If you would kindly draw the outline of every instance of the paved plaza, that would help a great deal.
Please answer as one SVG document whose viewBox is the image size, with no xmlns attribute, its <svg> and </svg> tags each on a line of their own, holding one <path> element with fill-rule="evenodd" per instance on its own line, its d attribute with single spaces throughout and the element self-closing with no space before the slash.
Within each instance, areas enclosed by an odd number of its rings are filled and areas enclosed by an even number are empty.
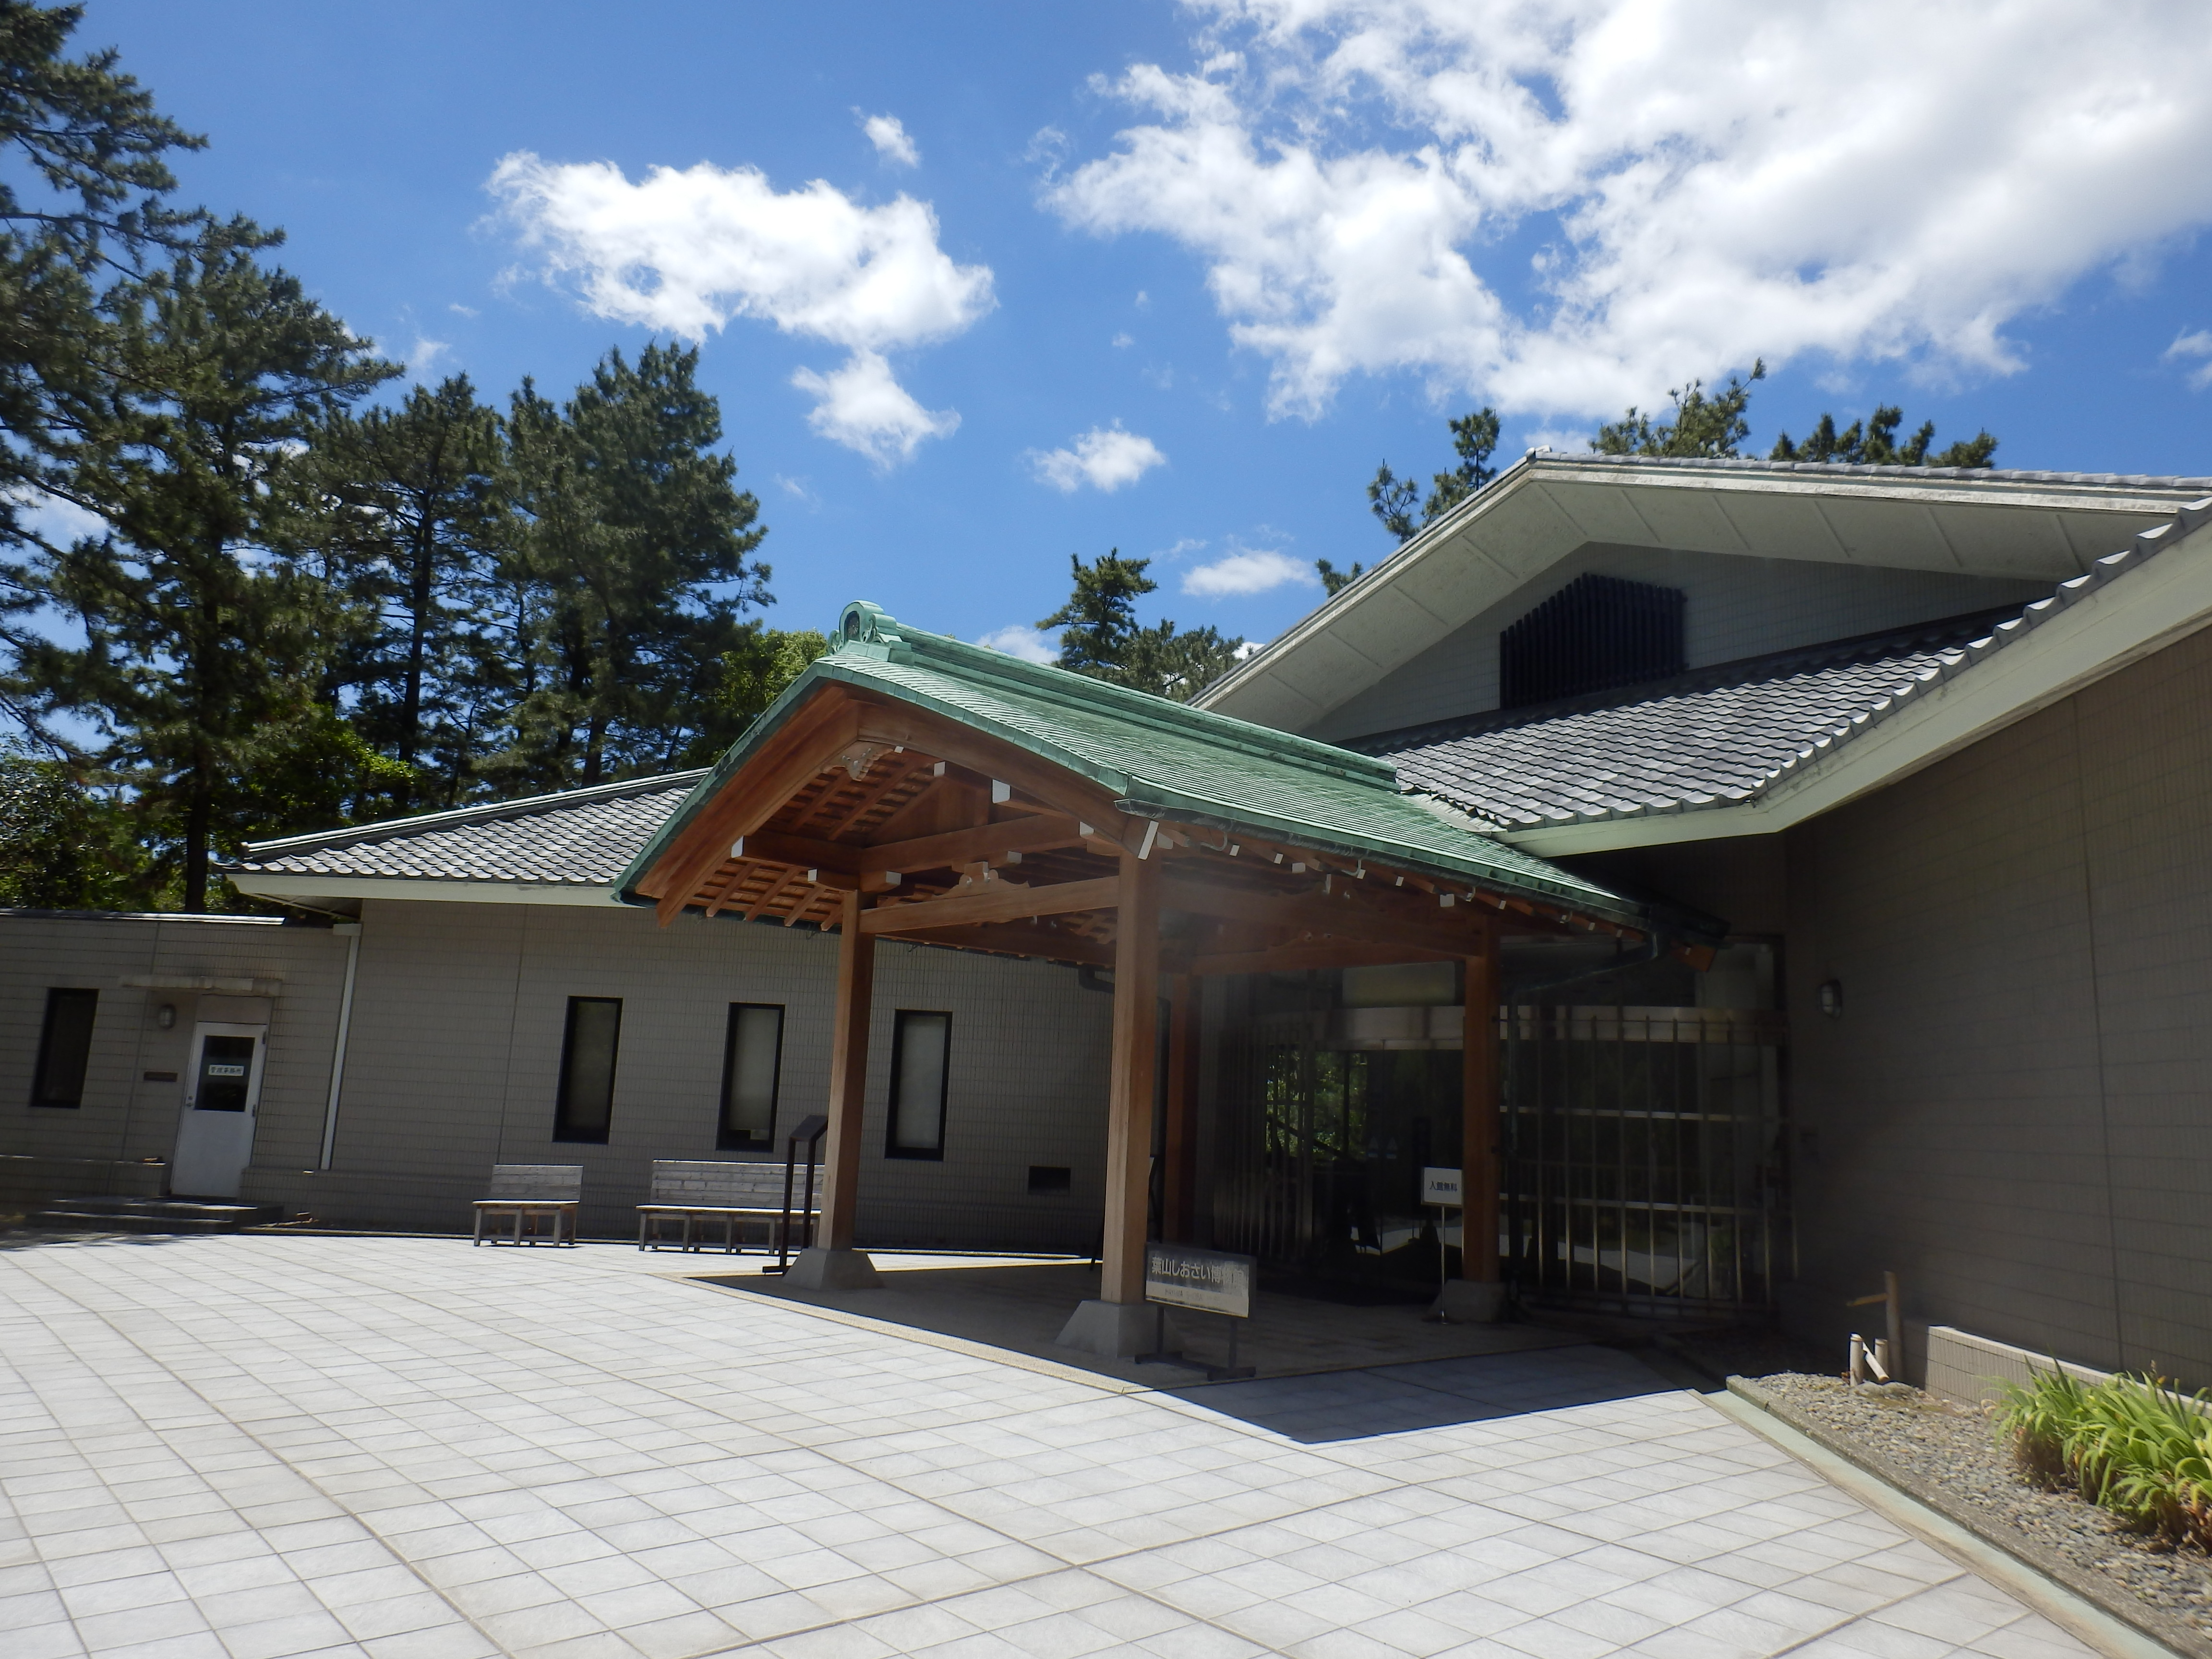
<svg viewBox="0 0 2212 1659">
<path fill-rule="evenodd" d="M 396 1659 L 680 1659 L 692 1655 L 1192 1656 L 1640 1656 L 2054 1659 L 2089 1650 L 1703 1403 L 1613 1351 L 1580 1346 L 1164 1392 L 682 1280 L 695 1263 L 613 1246 L 473 1252 L 465 1241 L 262 1237 L 40 1243 L 0 1251 L 0 1654 L 9 1659 L 276 1659 L 308 1654 Z"/>
</svg>

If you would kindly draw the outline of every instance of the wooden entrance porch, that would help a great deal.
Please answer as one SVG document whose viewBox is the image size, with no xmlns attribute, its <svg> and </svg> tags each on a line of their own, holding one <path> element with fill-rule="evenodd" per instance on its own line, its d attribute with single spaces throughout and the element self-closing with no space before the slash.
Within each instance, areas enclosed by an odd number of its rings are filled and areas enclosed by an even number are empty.
<svg viewBox="0 0 2212 1659">
<path fill-rule="evenodd" d="M 1062 1341 L 1101 1354 L 1133 1354 L 1151 1340 L 1142 1281 L 1156 1097 L 1165 1101 L 1162 1233 L 1188 1240 L 1196 1209 L 1195 981 L 1205 975 L 1438 960 L 1464 963 L 1468 1007 L 1498 1006 L 1499 940 L 1510 932 L 1595 932 L 1640 940 L 1655 924 L 1637 905 L 1499 844 L 1398 793 L 1389 771 L 1366 758 L 902 628 L 868 605 L 848 607 L 838 649 L 813 666 L 706 779 L 623 878 L 624 897 L 655 907 L 664 924 L 687 908 L 835 932 L 840 939 L 820 1242 L 792 1271 L 793 1285 L 846 1289 L 875 1283 L 869 1259 L 854 1248 L 875 951 L 884 938 L 1112 970 L 1114 999 L 1100 1296 L 1073 1310 Z M 1463 1053 L 1468 1248 L 1447 1313 L 1486 1319 L 1498 1310 L 1498 1031 L 1484 1019 L 1471 1023 Z M 1168 1002 L 1165 1090 L 1158 1077 L 1161 998 Z"/>
</svg>

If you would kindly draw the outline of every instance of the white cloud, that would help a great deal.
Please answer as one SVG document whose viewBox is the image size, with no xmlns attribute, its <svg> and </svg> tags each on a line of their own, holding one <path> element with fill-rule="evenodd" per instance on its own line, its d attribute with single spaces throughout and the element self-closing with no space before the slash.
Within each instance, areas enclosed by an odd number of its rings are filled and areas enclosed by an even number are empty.
<svg viewBox="0 0 2212 1659">
<path fill-rule="evenodd" d="M 1257 594 L 1294 583 L 1315 584 L 1318 580 L 1310 565 L 1278 550 L 1241 550 L 1187 572 L 1180 585 L 1183 593 L 1203 597 L 1241 596 Z"/>
<path fill-rule="evenodd" d="M 476 309 L 458 302 L 449 302 L 447 308 L 450 312 L 464 318 L 472 319 L 480 314 Z"/>
<path fill-rule="evenodd" d="M 1058 653 L 1056 646 L 1051 638 L 1035 628 L 1019 624 L 1010 624 L 979 638 L 977 642 L 986 647 L 1031 663 L 1048 664 L 1057 661 Z"/>
<path fill-rule="evenodd" d="M 2204 360 L 2187 374 L 2187 383 L 2195 390 L 2212 389 L 2212 330 L 2199 330 L 2179 335 L 2164 355 L 2166 358 L 2178 362 L 2193 358 Z"/>
<path fill-rule="evenodd" d="M 32 533 L 58 547 L 82 539 L 96 539 L 108 533 L 112 526 L 99 515 L 70 501 L 34 489 L 24 489 L 15 491 L 12 498 L 21 521 Z"/>
<path fill-rule="evenodd" d="M 956 410 L 930 411 L 898 385 L 883 356 L 873 351 L 856 350 L 843 367 L 825 376 L 804 368 L 793 374 L 790 384 L 817 398 L 807 421 L 817 434 L 867 456 L 881 468 L 910 458 L 923 439 L 951 435 L 961 422 Z"/>
<path fill-rule="evenodd" d="M 823 399 L 810 418 L 816 430 L 877 459 L 910 454 L 920 438 L 951 432 L 958 416 L 926 411 L 896 384 L 883 353 L 958 334 L 994 307 L 993 274 L 986 265 L 958 265 L 938 246 L 938 224 L 932 207 L 902 194 L 882 206 L 862 206 L 821 179 L 780 194 L 757 167 L 656 167 L 635 184 L 611 162 L 551 164 L 526 151 L 504 157 L 489 179 L 526 245 L 540 251 L 547 278 L 571 280 L 593 314 L 696 339 L 741 316 L 766 320 L 782 331 L 848 348 L 848 364 L 827 376 L 805 370 L 793 381 Z"/>
<path fill-rule="evenodd" d="M 866 117 L 862 123 L 863 131 L 884 161 L 910 167 L 918 166 L 921 158 L 918 148 L 898 118 L 890 113 Z"/>
<path fill-rule="evenodd" d="M 1072 446 L 1047 452 L 1030 452 L 1030 459 L 1037 479 L 1067 494 L 1086 484 L 1109 493 L 1139 480 L 1146 471 L 1165 463 L 1167 458 L 1150 439 L 1122 430 L 1118 422 L 1110 428 L 1095 428 L 1073 440 Z"/>
<path fill-rule="evenodd" d="M 432 339 L 418 334 L 405 358 L 407 370 L 417 380 L 427 381 L 434 372 L 437 362 L 451 350 L 450 343 Z"/>
<path fill-rule="evenodd" d="M 1116 349 L 1124 349 L 1134 343 L 1133 337 L 1125 331 L 1115 333 L 1110 343 Z"/>
<path fill-rule="evenodd" d="M 1909 30 L 1876 7 L 1777 7 L 1750 0 L 1678 7 L 1588 0 L 1196 0 L 1210 16 L 1194 75 L 1142 64 L 1103 88 L 1145 112 L 1112 150 L 1049 182 L 1043 199 L 1066 221 L 1097 234 L 1163 233 L 1196 253 L 1235 341 L 1270 360 L 1273 412 L 1313 416 L 1349 374 L 1413 372 L 1436 392 L 1484 395 L 1535 414 L 1601 415 L 1763 356 L 1900 361 L 1927 372 L 2008 372 L 2021 365 L 2005 325 L 2087 273 L 2153 254 L 2161 241 L 2212 221 L 2212 34 L 2190 0 L 2092 9 L 2059 0 L 1918 10 Z"/>
</svg>

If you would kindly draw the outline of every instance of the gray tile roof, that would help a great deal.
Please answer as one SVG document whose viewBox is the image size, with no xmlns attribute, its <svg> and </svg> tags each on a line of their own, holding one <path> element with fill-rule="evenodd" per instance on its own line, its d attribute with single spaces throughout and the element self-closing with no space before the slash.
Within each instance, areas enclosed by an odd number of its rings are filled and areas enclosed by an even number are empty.
<svg viewBox="0 0 2212 1659">
<path fill-rule="evenodd" d="M 1342 746 L 1387 757 L 1398 768 L 1401 787 L 1427 793 L 1506 830 L 1729 805 L 1754 798 L 1783 777 L 1875 726 L 1897 708 L 1953 678 L 2141 568 L 2212 520 L 2212 496 L 2193 502 L 2016 614 L 2001 611 L 1722 665 L 1652 684 L 1617 690 L 1542 708 L 1513 710 L 1352 740 Z"/>
<path fill-rule="evenodd" d="M 244 854 L 223 867 L 241 872 L 575 886 L 609 886 L 703 774 L 695 770 L 520 800 L 365 825 L 322 834 L 250 843 Z"/>
<path fill-rule="evenodd" d="M 1911 688 L 1965 659 L 1966 646 L 2016 609 L 1771 655 L 1535 708 L 1522 708 L 1356 739 L 1345 746 L 1387 757 L 1398 767 L 1401 787 L 1421 790 L 1501 827 L 1519 828 L 1585 818 L 1723 805 L 1748 799 L 1793 765 L 1844 736 Z"/>
<path fill-rule="evenodd" d="M 1886 465 L 1828 461 L 1776 461 L 1756 458 L 1650 457 L 1639 455 L 1611 455 L 1539 449 L 1529 455 L 1542 463 L 1661 471 L 1824 476 L 1905 483 L 1919 479 L 2083 487 L 2117 487 L 2201 494 L 2212 490 L 2212 477 L 2164 475 L 2130 475 L 2012 469 Z"/>
</svg>

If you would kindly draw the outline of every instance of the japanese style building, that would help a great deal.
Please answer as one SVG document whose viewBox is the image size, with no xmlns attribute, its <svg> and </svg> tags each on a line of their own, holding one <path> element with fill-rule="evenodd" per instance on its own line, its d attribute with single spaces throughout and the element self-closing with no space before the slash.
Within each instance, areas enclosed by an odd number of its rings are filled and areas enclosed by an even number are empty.
<svg viewBox="0 0 2212 1659">
<path fill-rule="evenodd" d="M 228 874 L 307 921 L 9 915 L 1 930 L 0 1206 L 89 1190 L 231 1193 L 339 1224 L 454 1230 L 493 1162 L 584 1164 L 586 1231 L 623 1232 L 655 1158 L 777 1158 L 801 1116 L 828 1116 L 824 1237 L 797 1271 L 814 1284 L 865 1282 L 869 1247 L 1098 1251 L 1102 1284 L 1064 1340 L 1131 1352 L 1142 1243 L 1158 1237 L 1258 1255 L 1278 1284 L 1418 1300 L 1449 1270 L 1455 1314 L 1484 1317 L 1504 1297 L 1651 1314 L 1770 1315 L 1826 1340 L 1885 1270 L 1905 1275 L 1910 1315 L 2082 1362 L 2212 1377 L 2212 481 L 1556 456 L 1535 453 L 1184 707 L 1009 659 L 854 604 L 821 659 L 713 769 L 253 845 Z M 1422 1169 L 1466 1169 L 1464 1228 L 1420 1204 Z"/>
</svg>

